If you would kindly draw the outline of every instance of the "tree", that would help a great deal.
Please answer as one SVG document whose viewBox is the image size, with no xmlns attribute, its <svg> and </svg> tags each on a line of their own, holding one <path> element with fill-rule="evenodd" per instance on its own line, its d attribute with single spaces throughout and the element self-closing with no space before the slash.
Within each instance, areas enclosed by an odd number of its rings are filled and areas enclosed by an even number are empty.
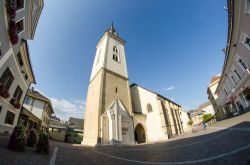
<svg viewBox="0 0 250 165">
<path fill-rule="evenodd" d="M 189 120 L 188 123 L 189 126 L 192 126 L 193 122 L 192 120 Z"/>
<path fill-rule="evenodd" d="M 210 113 L 206 114 L 204 114 L 203 117 L 203 121 L 204 123 L 208 122 L 213 119 L 213 115 Z"/>
</svg>

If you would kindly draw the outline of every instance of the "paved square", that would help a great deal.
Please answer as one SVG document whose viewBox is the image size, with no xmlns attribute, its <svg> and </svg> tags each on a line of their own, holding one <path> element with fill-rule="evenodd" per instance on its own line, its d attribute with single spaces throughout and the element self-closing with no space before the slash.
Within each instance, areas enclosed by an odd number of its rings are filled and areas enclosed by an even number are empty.
<svg viewBox="0 0 250 165">
<path fill-rule="evenodd" d="M 50 156 L 40 155 L 29 149 L 24 153 L 19 153 L 11 151 L 3 147 L 3 143 L 2 142 L 0 151 L 4 156 L 0 157 L 2 164 L 55 164 L 59 165 L 74 164 L 148 164 L 209 164 L 214 165 L 218 164 L 229 165 L 243 164 L 247 165 L 250 164 L 250 111 L 248 113 L 226 120 L 215 123 L 206 129 L 196 133 L 190 134 L 185 134 L 165 142 L 144 145 L 130 146 L 120 146 L 114 147 L 110 146 L 102 147 L 96 147 L 96 148 L 51 141 L 51 147 Z M 8 150 L 7 154 L 2 151 Z"/>
</svg>

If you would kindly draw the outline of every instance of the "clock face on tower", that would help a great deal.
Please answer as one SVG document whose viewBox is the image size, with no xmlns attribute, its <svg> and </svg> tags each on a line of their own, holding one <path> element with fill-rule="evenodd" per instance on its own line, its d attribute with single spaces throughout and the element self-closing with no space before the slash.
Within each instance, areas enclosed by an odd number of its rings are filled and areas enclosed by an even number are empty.
<svg viewBox="0 0 250 165">
<path fill-rule="evenodd" d="M 119 46 L 119 42 L 114 40 L 114 44 L 118 46 Z"/>
</svg>

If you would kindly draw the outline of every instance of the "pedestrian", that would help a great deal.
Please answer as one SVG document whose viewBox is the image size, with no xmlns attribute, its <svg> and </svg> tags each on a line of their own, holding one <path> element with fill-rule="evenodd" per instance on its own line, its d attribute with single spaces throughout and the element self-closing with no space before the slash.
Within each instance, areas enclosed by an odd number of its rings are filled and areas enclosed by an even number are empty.
<svg viewBox="0 0 250 165">
<path fill-rule="evenodd" d="M 203 123 L 203 129 L 206 130 L 206 123 Z"/>
</svg>

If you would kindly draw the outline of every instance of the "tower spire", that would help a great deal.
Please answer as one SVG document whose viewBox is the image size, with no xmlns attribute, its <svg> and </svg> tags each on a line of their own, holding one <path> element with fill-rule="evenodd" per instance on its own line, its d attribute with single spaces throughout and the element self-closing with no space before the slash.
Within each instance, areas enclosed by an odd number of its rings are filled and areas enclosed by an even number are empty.
<svg viewBox="0 0 250 165">
<path fill-rule="evenodd" d="M 108 30 L 112 33 L 115 33 L 116 31 L 114 27 L 114 23 L 112 22 Z"/>
</svg>

